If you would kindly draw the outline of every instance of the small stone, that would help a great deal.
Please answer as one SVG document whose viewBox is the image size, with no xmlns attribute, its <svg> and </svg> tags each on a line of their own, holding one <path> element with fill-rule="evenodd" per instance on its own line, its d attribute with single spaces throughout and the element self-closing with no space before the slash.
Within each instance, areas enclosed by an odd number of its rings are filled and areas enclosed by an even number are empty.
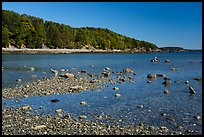
<svg viewBox="0 0 204 137">
<path fill-rule="evenodd" d="M 30 67 L 30 71 L 35 71 L 35 68 L 34 67 Z"/>
<path fill-rule="evenodd" d="M 79 118 L 82 119 L 86 119 L 88 117 L 84 115 L 80 115 Z"/>
<path fill-rule="evenodd" d="M 116 91 L 120 89 L 117 87 L 113 87 L 113 91 L 114 90 Z"/>
<path fill-rule="evenodd" d="M 32 110 L 32 108 L 30 106 L 26 105 L 25 105 L 21 108 L 24 110 Z"/>
<path fill-rule="evenodd" d="M 46 128 L 46 126 L 44 125 L 37 125 L 39 126 L 35 126 L 34 129 L 36 130 L 44 128 Z"/>
<path fill-rule="evenodd" d="M 61 113 L 62 111 L 62 109 L 58 109 L 54 111 L 57 113 Z"/>
<path fill-rule="evenodd" d="M 166 63 L 173 62 L 170 60 L 165 60 Z"/>
<path fill-rule="evenodd" d="M 168 89 L 165 89 L 164 92 L 164 94 L 168 94 L 169 93 Z"/>
<path fill-rule="evenodd" d="M 185 81 L 185 84 L 189 84 L 189 81 Z"/>
<path fill-rule="evenodd" d="M 139 108 L 143 108 L 144 106 L 141 104 L 137 106 Z"/>
<path fill-rule="evenodd" d="M 193 117 L 196 118 L 194 119 L 201 120 L 201 116 L 197 115 Z"/>
<path fill-rule="evenodd" d="M 21 79 L 20 78 L 15 81 L 20 82 L 21 82 Z"/>
<path fill-rule="evenodd" d="M 171 70 L 176 70 L 176 68 L 174 67 L 172 68 L 169 69 Z"/>
<path fill-rule="evenodd" d="M 51 102 L 56 103 L 60 101 L 57 99 L 52 99 Z"/>
<path fill-rule="evenodd" d="M 119 94 L 115 94 L 115 97 L 118 97 L 122 96 L 118 93 Z"/>
<path fill-rule="evenodd" d="M 195 94 L 196 93 L 194 89 L 190 86 L 189 89 L 191 94 Z"/>
<path fill-rule="evenodd" d="M 87 105 L 87 103 L 88 102 L 82 101 L 79 103 L 83 106 Z"/>
<path fill-rule="evenodd" d="M 24 98 L 28 98 L 28 95 L 23 95 Z"/>
</svg>

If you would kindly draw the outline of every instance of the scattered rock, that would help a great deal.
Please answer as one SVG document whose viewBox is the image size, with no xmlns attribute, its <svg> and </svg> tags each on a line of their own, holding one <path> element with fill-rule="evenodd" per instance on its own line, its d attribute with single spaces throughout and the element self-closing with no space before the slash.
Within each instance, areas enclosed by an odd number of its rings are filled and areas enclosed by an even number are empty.
<svg viewBox="0 0 204 137">
<path fill-rule="evenodd" d="M 163 74 L 156 74 L 157 77 L 165 77 L 167 75 Z"/>
<path fill-rule="evenodd" d="M 36 126 L 32 129 L 38 130 L 39 129 L 46 128 L 46 126 L 44 125 L 40 125 Z"/>
<path fill-rule="evenodd" d="M 32 110 L 32 108 L 30 106 L 26 105 L 25 105 L 21 108 L 24 110 Z"/>
<path fill-rule="evenodd" d="M 123 68 L 123 73 L 133 73 L 133 70 L 129 68 L 125 68 L 124 70 Z"/>
<path fill-rule="evenodd" d="M 60 101 L 57 99 L 52 99 L 51 102 L 56 103 Z"/>
<path fill-rule="evenodd" d="M 81 86 L 77 86 L 79 85 L 71 87 L 69 88 L 72 90 L 83 90 L 83 87 Z"/>
<path fill-rule="evenodd" d="M 170 60 L 165 60 L 166 63 L 173 62 Z"/>
<path fill-rule="evenodd" d="M 82 70 L 79 72 L 83 73 L 86 73 L 86 70 Z"/>
<path fill-rule="evenodd" d="M 116 91 L 120 89 L 117 87 L 113 87 L 113 91 L 114 90 Z"/>
<path fill-rule="evenodd" d="M 154 78 L 154 79 L 158 76 L 156 74 L 149 74 L 148 73 L 147 78 L 151 78 L 149 79 Z"/>
<path fill-rule="evenodd" d="M 54 76 L 57 76 L 58 75 L 58 71 L 53 69 L 50 70 L 54 73 Z"/>
<path fill-rule="evenodd" d="M 31 71 L 35 71 L 35 68 L 34 67 L 30 67 L 29 70 Z"/>
<path fill-rule="evenodd" d="M 74 74 L 68 73 L 66 73 L 65 76 L 67 78 L 74 78 Z"/>
<path fill-rule="evenodd" d="M 185 81 L 185 84 L 189 84 L 189 81 Z"/>
<path fill-rule="evenodd" d="M 122 96 L 118 93 L 119 94 L 115 94 L 115 97 L 118 97 Z"/>
<path fill-rule="evenodd" d="M 28 95 L 23 95 L 24 98 L 28 98 Z"/>
<path fill-rule="evenodd" d="M 201 120 L 201 116 L 197 115 L 193 117 L 197 120 Z"/>
<path fill-rule="evenodd" d="M 79 103 L 83 106 L 87 105 L 87 103 L 88 102 L 82 101 Z"/>
<path fill-rule="evenodd" d="M 193 78 L 193 80 L 201 81 L 200 80 L 200 78 Z"/>
<path fill-rule="evenodd" d="M 20 78 L 15 81 L 20 82 L 21 82 L 21 79 Z"/>
<path fill-rule="evenodd" d="M 195 94 L 196 93 L 194 89 L 190 86 L 189 88 L 190 92 L 190 94 Z"/>
<path fill-rule="evenodd" d="M 54 111 L 57 113 L 61 113 L 62 111 L 62 109 L 58 109 Z"/>
<path fill-rule="evenodd" d="M 110 75 L 110 72 L 102 72 L 103 75 L 107 77 L 111 76 Z"/>
<path fill-rule="evenodd" d="M 144 106 L 141 104 L 137 106 L 139 108 L 143 108 Z"/>
<path fill-rule="evenodd" d="M 168 89 L 165 89 L 164 92 L 164 94 L 168 94 L 169 93 Z"/>
<path fill-rule="evenodd" d="M 177 70 L 175 69 L 177 68 L 174 67 L 170 68 L 170 70 Z"/>
<path fill-rule="evenodd" d="M 79 118 L 82 119 L 86 119 L 88 117 L 85 115 L 80 115 Z"/>
</svg>

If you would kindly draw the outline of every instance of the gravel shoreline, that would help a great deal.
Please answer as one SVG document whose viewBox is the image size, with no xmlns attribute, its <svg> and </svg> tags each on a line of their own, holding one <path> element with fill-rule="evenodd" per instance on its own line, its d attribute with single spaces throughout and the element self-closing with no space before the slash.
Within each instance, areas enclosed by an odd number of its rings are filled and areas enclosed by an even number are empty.
<svg viewBox="0 0 204 137">
<path fill-rule="evenodd" d="M 104 123 L 100 122 L 94 122 L 89 120 L 83 119 L 72 118 L 69 114 L 58 115 L 54 116 L 48 115 L 33 115 L 29 110 L 25 110 L 22 108 L 9 108 L 3 107 L 2 110 L 2 135 L 181 135 L 184 133 L 178 132 L 174 132 L 164 126 L 158 127 L 146 125 L 142 123 L 137 125 L 129 125 L 125 126 L 115 125 L 108 125 Z"/>
</svg>

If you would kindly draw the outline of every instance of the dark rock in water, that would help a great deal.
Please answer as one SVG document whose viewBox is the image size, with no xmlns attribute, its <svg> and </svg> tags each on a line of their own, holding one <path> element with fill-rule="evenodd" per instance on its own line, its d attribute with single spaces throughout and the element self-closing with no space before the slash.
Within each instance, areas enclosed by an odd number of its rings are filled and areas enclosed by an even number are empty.
<svg viewBox="0 0 204 137">
<path fill-rule="evenodd" d="M 79 72 L 83 73 L 86 73 L 86 70 L 82 70 Z"/>
<path fill-rule="evenodd" d="M 147 81 L 147 83 L 151 83 L 153 81 Z"/>
<path fill-rule="evenodd" d="M 199 78 L 193 78 L 193 80 L 195 80 L 199 81 L 201 79 Z"/>
<path fill-rule="evenodd" d="M 103 72 L 102 74 L 107 77 L 111 76 L 110 75 L 110 72 Z"/>
<path fill-rule="evenodd" d="M 167 75 L 163 74 L 156 74 L 157 77 L 165 77 Z"/>
<path fill-rule="evenodd" d="M 151 62 L 159 62 L 161 60 L 157 59 L 152 59 Z"/>
<path fill-rule="evenodd" d="M 170 60 L 165 60 L 166 63 L 173 62 Z"/>
<path fill-rule="evenodd" d="M 185 81 L 185 84 L 189 84 L 189 81 Z"/>
<path fill-rule="evenodd" d="M 148 73 L 147 78 L 155 78 L 158 77 L 154 74 L 149 74 Z"/>
<path fill-rule="evenodd" d="M 165 82 L 167 80 L 172 80 L 170 78 L 166 77 L 164 77 Z"/>
<path fill-rule="evenodd" d="M 161 84 L 164 84 L 165 87 L 170 86 L 171 82 L 170 80 L 166 80 Z"/>
<path fill-rule="evenodd" d="M 58 99 L 54 99 L 50 101 L 54 103 L 56 103 L 60 101 Z"/>
<path fill-rule="evenodd" d="M 194 89 L 190 86 L 189 89 L 191 94 L 195 94 L 196 93 Z"/>
</svg>

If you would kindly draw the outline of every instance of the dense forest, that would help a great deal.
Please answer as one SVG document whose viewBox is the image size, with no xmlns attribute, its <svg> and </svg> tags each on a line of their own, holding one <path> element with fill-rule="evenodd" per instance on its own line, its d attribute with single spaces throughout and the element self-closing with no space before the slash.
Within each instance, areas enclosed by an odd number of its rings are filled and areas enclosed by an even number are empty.
<svg viewBox="0 0 204 137">
<path fill-rule="evenodd" d="M 121 49 L 119 50 L 132 49 L 150 51 L 159 48 L 154 44 L 149 42 L 137 40 L 114 32 L 108 29 L 100 28 L 86 27 L 78 28 L 74 28 L 68 25 L 61 24 L 50 21 L 45 21 L 42 19 L 37 17 L 31 16 L 24 14 L 19 14 L 15 12 L 7 10 L 2 10 L 2 47 L 8 48 L 10 45 L 15 47 L 20 48 L 24 47 L 33 49 L 46 47 L 53 49 L 57 48 L 61 49 L 65 48 L 70 49 L 80 49 L 84 47 L 88 48 L 101 49 Z"/>
</svg>

